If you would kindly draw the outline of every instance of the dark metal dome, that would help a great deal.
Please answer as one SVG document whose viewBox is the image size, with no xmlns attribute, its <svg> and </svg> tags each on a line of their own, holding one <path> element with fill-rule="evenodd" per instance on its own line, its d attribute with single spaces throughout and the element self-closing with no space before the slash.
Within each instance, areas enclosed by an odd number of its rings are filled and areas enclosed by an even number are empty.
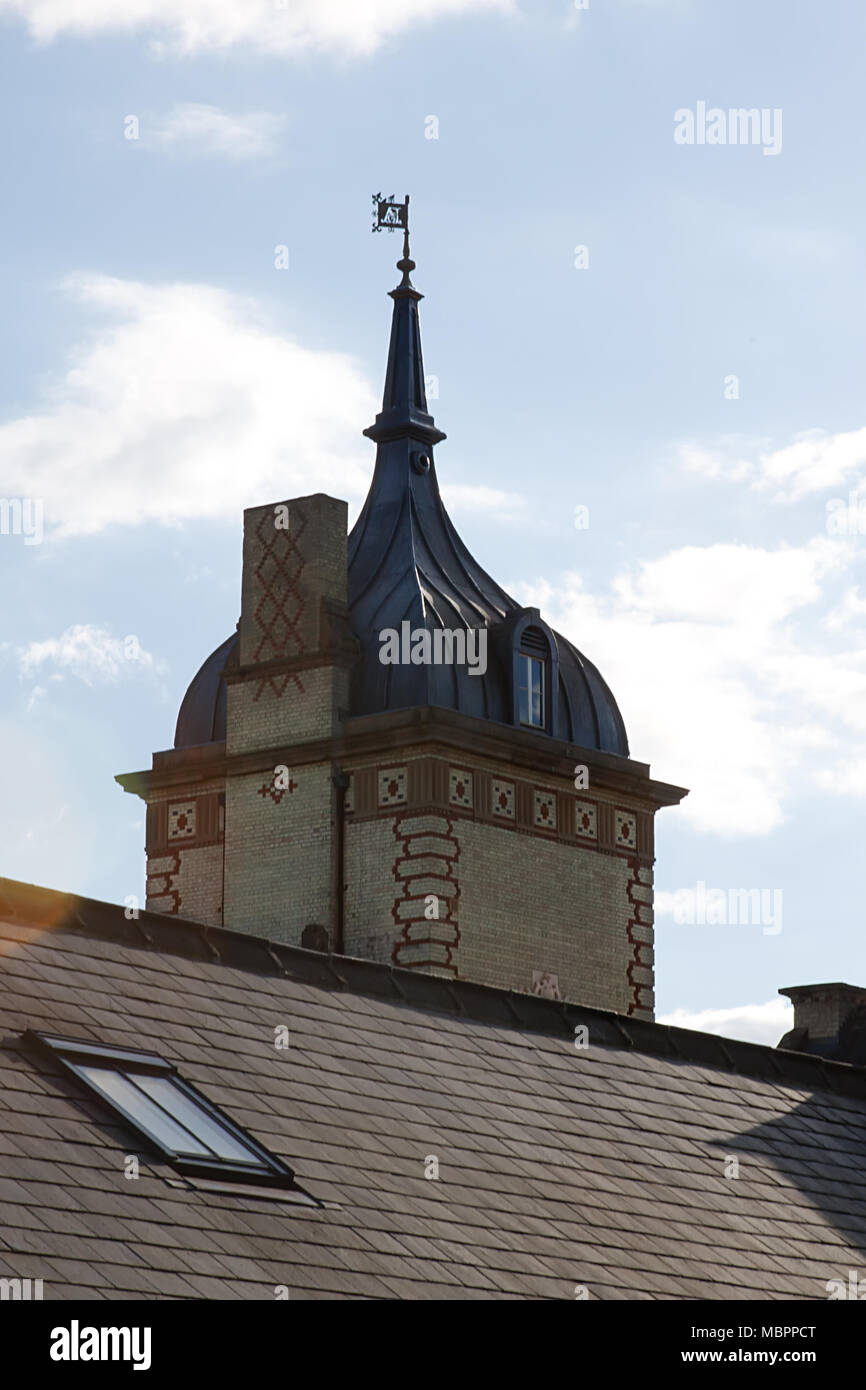
<svg viewBox="0 0 866 1390">
<path fill-rule="evenodd" d="M 226 688 L 222 673 L 228 659 L 236 646 L 238 635 L 236 631 L 207 658 L 192 681 L 181 704 L 176 727 L 174 746 L 178 748 L 216 741 L 224 741 L 226 737 Z"/>
<path fill-rule="evenodd" d="M 480 567 L 460 539 L 441 501 L 432 448 L 444 438 L 427 409 L 417 301 L 422 298 L 408 277 L 414 267 L 404 243 L 401 284 L 390 293 L 394 303 L 389 354 L 382 410 L 365 434 L 378 444 L 375 471 L 367 499 L 348 540 L 348 593 L 351 627 L 362 651 L 353 673 L 350 711 L 354 716 L 419 706 L 439 706 L 500 723 L 515 724 L 516 654 L 529 643 L 545 657 L 549 686 L 545 732 L 579 745 L 628 757 L 627 735 L 616 702 L 598 670 L 565 638 L 549 629 L 536 610 L 522 608 Z M 485 674 L 471 674 L 466 664 L 383 664 L 380 658 L 383 630 L 399 631 L 406 622 L 412 632 L 486 630 L 487 662 Z M 203 664 L 182 703 L 174 746 L 225 739 L 225 686 L 220 674 L 237 641 L 236 633 Z"/>
</svg>

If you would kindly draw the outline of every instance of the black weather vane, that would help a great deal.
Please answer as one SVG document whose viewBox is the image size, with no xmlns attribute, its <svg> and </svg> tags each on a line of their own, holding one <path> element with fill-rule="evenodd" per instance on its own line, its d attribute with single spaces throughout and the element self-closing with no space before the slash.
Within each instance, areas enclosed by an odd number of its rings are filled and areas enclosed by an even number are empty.
<svg viewBox="0 0 866 1390">
<path fill-rule="evenodd" d="M 409 196 L 407 194 L 403 203 L 396 201 L 393 194 L 387 199 L 380 193 L 372 195 L 373 209 L 373 221 L 372 232 L 378 232 L 382 230 L 401 230 L 408 235 L 409 225 Z"/>
</svg>

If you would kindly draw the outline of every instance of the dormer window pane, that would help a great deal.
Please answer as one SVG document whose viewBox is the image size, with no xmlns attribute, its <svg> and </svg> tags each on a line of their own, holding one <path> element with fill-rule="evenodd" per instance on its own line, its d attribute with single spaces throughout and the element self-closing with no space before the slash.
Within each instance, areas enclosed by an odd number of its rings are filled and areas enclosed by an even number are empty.
<svg viewBox="0 0 866 1390">
<path fill-rule="evenodd" d="M 538 658 L 521 653 L 519 657 L 519 708 L 520 724 L 540 728 L 544 728 L 544 706 L 545 702 L 544 679 L 544 662 Z"/>
</svg>

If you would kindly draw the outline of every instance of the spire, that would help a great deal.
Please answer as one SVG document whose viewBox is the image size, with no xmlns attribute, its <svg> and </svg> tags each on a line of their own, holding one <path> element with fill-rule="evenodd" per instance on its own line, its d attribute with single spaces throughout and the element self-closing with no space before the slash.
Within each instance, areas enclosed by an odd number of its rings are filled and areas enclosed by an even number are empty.
<svg viewBox="0 0 866 1390">
<path fill-rule="evenodd" d="M 384 202 L 380 196 L 374 199 L 379 226 L 400 228 L 404 233 L 400 284 L 390 292 L 394 305 L 382 411 L 364 434 L 377 443 L 375 470 L 367 499 L 349 538 L 348 559 L 350 625 L 363 650 L 353 674 L 352 709 L 361 714 L 428 704 L 454 708 L 483 717 L 498 717 L 497 694 L 485 679 L 467 678 L 467 670 L 451 665 L 387 666 L 379 660 L 381 630 L 409 622 L 413 628 L 450 629 L 489 628 L 518 606 L 475 561 L 455 531 L 439 494 L 433 446 L 444 438 L 427 409 L 417 307 L 422 297 L 409 278 L 415 266 L 409 252 L 408 203 Z"/>
<path fill-rule="evenodd" d="M 383 201 L 378 194 L 373 198 L 378 214 L 377 231 L 382 227 L 402 227 L 404 233 L 402 258 L 396 264 L 402 275 L 401 283 L 389 293 L 394 302 L 388 360 L 382 408 L 373 425 L 362 432 L 377 443 L 409 437 L 432 446 L 447 437 L 436 426 L 427 408 L 418 306 L 423 296 L 412 284 L 410 274 L 416 264 L 409 256 L 408 195 L 404 204 Z"/>
</svg>

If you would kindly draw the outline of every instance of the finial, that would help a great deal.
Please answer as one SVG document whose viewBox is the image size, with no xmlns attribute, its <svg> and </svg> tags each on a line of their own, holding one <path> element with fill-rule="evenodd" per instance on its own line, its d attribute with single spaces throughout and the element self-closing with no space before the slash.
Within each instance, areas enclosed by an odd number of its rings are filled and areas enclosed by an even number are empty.
<svg viewBox="0 0 866 1390">
<path fill-rule="evenodd" d="M 373 231 L 402 229 L 404 234 L 402 259 L 397 262 L 397 267 L 402 273 L 402 280 L 399 288 L 413 288 L 409 276 L 417 264 L 410 258 L 409 235 L 409 194 L 403 203 L 395 201 L 393 193 L 387 200 L 379 193 L 373 195 Z"/>
</svg>

